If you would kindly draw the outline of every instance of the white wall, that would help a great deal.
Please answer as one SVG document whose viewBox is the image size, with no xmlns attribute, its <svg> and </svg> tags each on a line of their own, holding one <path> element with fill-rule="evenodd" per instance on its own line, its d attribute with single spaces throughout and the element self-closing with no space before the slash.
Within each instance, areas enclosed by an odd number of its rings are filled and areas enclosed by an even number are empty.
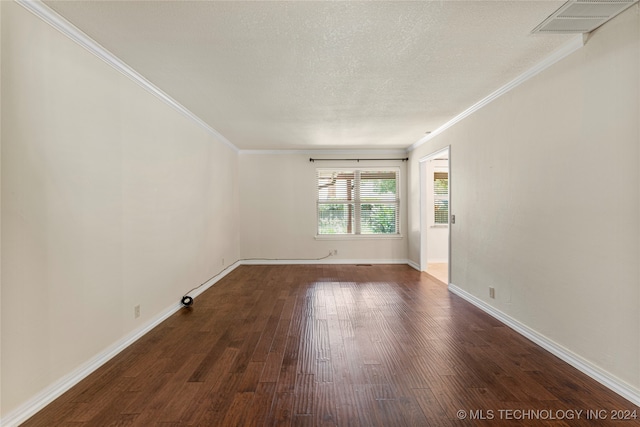
<svg viewBox="0 0 640 427">
<path fill-rule="evenodd" d="M 451 145 L 452 205 L 457 222 L 452 227 L 452 283 L 558 344 L 608 375 L 617 378 L 638 392 L 640 388 L 640 110 L 640 17 L 637 4 L 593 34 L 584 47 L 435 137 L 411 153 L 410 173 L 409 256 L 416 263 L 420 258 L 418 159 L 441 148 Z M 488 299 L 488 286 L 496 287 L 496 299 Z"/>
<path fill-rule="evenodd" d="M 316 168 L 384 166 L 401 167 L 401 233 L 406 236 L 406 176 L 404 163 L 398 161 L 388 162 L 309 162 L 309 154 L 269 154 L 240 152 L 240 244 L 243 258 L 267 258 L 290 259 L 323 257 L 333 249 L 338 249 L 338 255 L 328 261 L 345 260 L 388 261 L 405 262 L 407 257 L 406 238 L 316 239 Z M 363 158 L 363 155 L 344 155 L 339 158 Z"/>
<path fill-rule="evenodd" d="M 220 271 L 222 257 L 234 262 L 239 257 L 238 220 L 237 153 L 207 134 L 204 130 L 13 2 L 1 2 L 2 20 L 2 106 L 1 151 L 2 309 L 2 416 L 6 415 L 30 398 L 179 301 L 183 293 Z M 134 305 L 141 305 L 141 318 L 134 319 Z"/>
</svg>

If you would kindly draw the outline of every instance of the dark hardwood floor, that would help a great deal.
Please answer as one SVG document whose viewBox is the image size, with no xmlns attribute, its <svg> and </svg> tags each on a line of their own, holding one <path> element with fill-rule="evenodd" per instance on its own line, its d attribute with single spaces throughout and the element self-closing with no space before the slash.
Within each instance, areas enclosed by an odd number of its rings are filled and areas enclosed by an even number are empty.
<svg viewBox="0 0 640 427">
<path fill-rule="evenodd" d="M 241 266 L 196 299 L 192 308 L 181 310 L 26 422 L 24 426 L 270 426 L 274 425 L 329 426 L 569 425 L 640 425 L 638 419 L 614 422 L 612 411 L 635 411 L 640 418 L 640 409 L 448 291 L 444 284 L 407 266 L 297 265 L 293 266 Z"/>
</svg>

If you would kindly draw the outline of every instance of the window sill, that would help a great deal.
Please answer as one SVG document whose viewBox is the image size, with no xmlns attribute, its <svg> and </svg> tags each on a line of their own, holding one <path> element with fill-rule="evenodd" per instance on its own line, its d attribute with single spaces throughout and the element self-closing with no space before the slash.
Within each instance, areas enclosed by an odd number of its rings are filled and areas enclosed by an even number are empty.
<svg viewBox="0 0 640 427">
<path fill-rule="evenodd" d="M 333 235 L 316 235 L 315 238 L 317 240 L 368 240 L 377 239 L 384 240 L 403 239 L 404 236 L 400 234 L 384 235 L 379 234 L 375 235 L 356 235 L 338 234 Z"/>
<path fill-rule="evenodd" d="M 431 225 L 430 228 L 447 228 L 450 226 L 446 224 L 437 224 L 435 225 Z"/>
</svg>

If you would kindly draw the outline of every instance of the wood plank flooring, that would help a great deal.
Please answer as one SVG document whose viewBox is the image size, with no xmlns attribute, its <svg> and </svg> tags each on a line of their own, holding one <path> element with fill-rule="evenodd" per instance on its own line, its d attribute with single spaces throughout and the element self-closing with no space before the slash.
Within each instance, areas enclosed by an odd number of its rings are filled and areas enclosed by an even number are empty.
<svg viewBox="0 0 640 427">
<path fill-rule="evenodd" d="M 611 410 L 640 414 L 640 409 L 451 293 L 438 281 L 407 266 L 298 265 L 294 266 L 241 266 L 199 297 L 190 309 L 182 309 L 22 425 L 29 426 L 376 426 L 547 425 L 560 426 L 603 425 L 640 425 L 637 419 L 613 422 Z"/>
</svg>

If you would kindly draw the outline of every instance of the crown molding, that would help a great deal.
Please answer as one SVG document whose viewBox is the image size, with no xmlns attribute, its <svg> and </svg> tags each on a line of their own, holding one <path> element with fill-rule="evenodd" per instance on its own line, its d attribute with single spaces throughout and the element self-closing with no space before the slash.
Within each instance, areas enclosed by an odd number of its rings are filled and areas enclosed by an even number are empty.
<svg viewBox="0 0 640 427">
<path fill-rule="evenodd" d="M 546 58 L 513 80 L 487 96 L 450 120 L 429 134 L 425 136 L 407 148 L 407 152 L 411 152 L 467 117 L 533 77 L 574 52 L 584 46 L 585 42 L 583 34 L 575 37 Z"/>
<path fill-rule="evenodd" d="M 129 78 L 155 96 L 198 125 L 218 140 L 237 152 L 244 154 L 313 154 L 332 155 L 357 154 L 362 155 L 369 154 L 373 155 L 388 154 L 405 154 L 414 150 L 443 132 L 465 118 L 567 56 L 584 46 L 584 39 L 582 35 L 576 37 L 545 59 L 518 77 L 465 110 L 432 132 L 405 149 L 388 150 L 241 150 L 220 133 L 136 71 L 49 7 L 40 0 L 14 0 L 19 4 L 84 48 Z"/>
<path fill-rule="evenodd" d="M 96 56 L 158 98 L 186 117 L 190 119 L 218 140 L 236 152 L 240 150 L 225 137 L 181 104 L 167 94 L 105 48 L 45 4 L 40 0 L 14 0 L 20 5 Z"/>
</svg>

